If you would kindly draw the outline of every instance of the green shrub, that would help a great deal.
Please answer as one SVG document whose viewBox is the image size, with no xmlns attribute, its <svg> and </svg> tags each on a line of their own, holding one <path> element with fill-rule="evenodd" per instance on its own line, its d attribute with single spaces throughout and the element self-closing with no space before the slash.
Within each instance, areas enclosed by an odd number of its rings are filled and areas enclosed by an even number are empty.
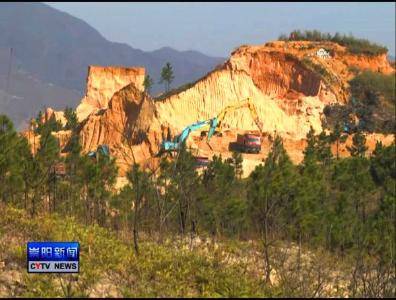
<svg viewBox="0 0 396 300">
<path fill-rule="evenodd" d="M 352 96 L 351 100 L 346 106 L 336 105 L 325 107 L 324 112 L 327 118 L 327 124 L 332 129 L 337 122 L 348 122 L 348 115 L 352 112 L 357 115 L 361 122 L 361 129 L 371 132 L 390 133 L 394 133 L 396 129 L 396 123 L 394 115 L 396 107 L 395 92 L 395 75 L 386 75 L 370 71 L 359 72 L 358 70 L 354 70 L 357 75 L 349 82 Z"/>
<path fill-rule="evenodd" d="M 381 95 L 389 102 L 395 104 L 395 75 L 386 75 L 370 71 L 364 71 L 360 73 L 354 78 L 350 81 L 351 91 L 354 96 L 362 100 L 373 95 Z"/>
</svg>

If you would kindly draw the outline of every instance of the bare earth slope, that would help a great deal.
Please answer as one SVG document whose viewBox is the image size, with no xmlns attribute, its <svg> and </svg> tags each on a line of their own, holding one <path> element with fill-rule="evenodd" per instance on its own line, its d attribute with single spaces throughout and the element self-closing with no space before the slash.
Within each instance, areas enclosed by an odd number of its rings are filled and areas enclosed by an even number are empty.
<svg viewBox="0 0 396 300">
<path fill-rule="evenodd" d="M 122 176 L 134 160 L 146 166 L 155 163 L 154 156 L 162 139 L 175 136 L 184 128 L 192 123 L 214 117 L 227 105 L 249 97 L 254 103 L 267 135 L 279 134 L 284 138 L 286 148 L 294 162 L 301 161 L 305 137 L 311 126 L 318 132 L 322 131 L 323 108 L 330 103 L 346 104 L 349 95 L 348 82 L 353 76 L 350 67 L 365 68 L 388 74 L 394 72 L 385 55 L 370 57 L 349 54 L 345 48 L 333 43 L 295 42 L 274 42 L 259 46 L 242 46 L 233 52 L 229 60 L 184 90 L 179 90 L 164 98 L 153 100 L 143 92 L 144 69 L 131 69 L 94 67 L 89 70 L 87 81 L 87 93 L 77 111 L 82 122 L 80 135 L 84 151 L 94 150 L 100 143 L 108 144 L 120 167 Z M 233 112 L 226 116 L 224 123 L 229 132 L 220 137 L 215 137 L 211 140 L 212 150 L 199 137 L 199 132 L 193 132 L 188 140 L 187 145 L 193 147 L 197 154 L 210 156 L 221 153 L 225 157 L 231 155 L 229 144 L 235 141 L 237 132 L 254 131 L 258 130 L 248 110 L 244 108 Z M 244 155 L 247 176 L 251 169 L 265 158 L 269 148 L 268 140 L 263 139 L 263 152 L 259 155 Z M 320 58 L 316 52 L 321 48 L 325 48 L 330 54 L 330 58 Z M 369 144 L 379 138 L 373 135 L 373 140 L 368 136 Z M 384 136 L 387 142 L 393 142 Z"/>
</svg>

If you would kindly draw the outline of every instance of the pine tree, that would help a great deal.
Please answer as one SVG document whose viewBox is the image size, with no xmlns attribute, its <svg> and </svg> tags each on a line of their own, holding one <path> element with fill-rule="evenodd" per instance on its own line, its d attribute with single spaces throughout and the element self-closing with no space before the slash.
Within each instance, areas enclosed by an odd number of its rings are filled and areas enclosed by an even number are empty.
<svg viewBox="0 0 396 300">
<path fill-rule="evenodd" d="M 182 235 L 186 233 L 189 224 L 191 224 L 191 230 L 194 231 L 196 224 L 195 218 L 191 218 L 193 214 L 192 209 L 196 206 L 197 192 L 197 188 L 199 185 L 199 180 L 198 175 L 195 169 L 195 160 L 191 153 L 187 151 L 185 143 L 183 143 L 175 160 L 171 164 L 171 168 L 173 171 L 171 181 L 175 189 L 175 195 L 179 208 L 179 228 Z"/>
<path fill-rule="evenodd" d="M 232 154 L 232 158 L 233 166 L 235 171 L 235 175 L 240 179 L 242 177 L 243 171 L 243 158 L 241 153 L 236 151 L 235 150 Z"/>
<path fill-rule="evenodd" d="M 49 127 L 43 125 L 41 132 L 40 143 L 36 155 L 31 162 L 30 173 L 26 178 L 30 180 L 29 185 L 32 188 L 33 192 L 31 207 L 31 215 L 35 216 L 39 206 L 46 205 L 42 200 L 44 195 L 48 201 L 48 209 L 50 209 L 52 204 L 51 201 L 53 182 L 52 183 L 53 177 L 52 169 L 55 163 L 59 162 L 59 141 L 52 135 Z"/>
<path fill-rule="evenodd" d="M 200 204 L 200 215 L 206 229 L 211 232 L 215 238 L 222 235 L 226 234 L 230 236 L 238 234 L 239 230 L 242 226 L 244 217 L 244 206 L 238 195 L 238 184 L 232 159 L 228 159 L 223 161 L 221 157 L 214 156 L 207 168 L 204 172 L 202 180 L 205 195 Z"/>
<path fill-rule="evenodd" d="M 6 115 L 0 115 L 0 201 L 5 202 L 13 201 L 15 203 L 17 201 L 17 195 L 22 189 L 23 184 L 22 179 L 22 172 L 21 161 L 25 159 L 26 149 L 30 149 L 27 144 L 25 138 L 17 135 L 12 122 Z"/>
<path fill-rule="evenodd" d="M 348 200 L 345 192 L 341 192 L 344 189 L 342 184 L 343 180 L 341 178 L 345 175 L 346 171 L 344 165 L 344 160 L 340 160 L 335 162 L 333 170 L 331 185 L 331 206 L 326 215 L 326 222 L 327 248 L 332 251 L 336 250 L 341 250 L 342 253 L 351 246 L 353 237 L 352 236 L 352 228 L 355 221 L 355 215 L 352 204 Z"/>
<path fill-rule="evenodd" d="M 133 228 L 133 214 L 131 208 L 131 198 L 133 202 L 133 193 L 130 184 L 127 184 L 121 189 L 119 193 L 113 194 L 110 201 L 110 207 L 115 213 L 112 219 L 112 227 L 115 231 L 120 232 L 130 232 L 130 229 Z"/>
<path fill-rule="evenodd" d="M 62 130 L 63 127 L 61 122 L 58 120 L 56 120 L 56 118 L 54 114 L 49 118 L 49 120 L 48 121 L 41 125 L 41 129 L 40 133 L 42 133 L 44 129 L 45 128 L 46 128 L 52 132 L 57 132 L 61 130 Z"/>
<path fill-rule="evenodd" d="M 49 169 L 53 164 L 59 157 L 60 148 L 59 147 L 59 143 L 58 139 L 51 134 L 51 132 L 50 128 L 46 127 L 43 130 L 41 134 L 40 143 L 36 156 L 39 161 L 42 165 L 44 170 L 45 169 Z"/>
<path fill-rule="evenodd" d="M 148 75 L 146 75 L 144 81 L 143 85 L 144 85 L 145 92 L 148 94 L 152 93 L 151 92 L 152 87 L 154 83 L 153 79 Z"/>
<path fill-rule="evenodd" d="M 42 122 L 43 114 L 41 110 L 40 110 L 37 115 L 35 119 L 34 125 L 35 124 L 34 132 L 37 134 L 41 134 L 41 129 L 43 124 Z"/>
<path fill-rule="evenodd" d="M 373 179 L 380 191 L 379 202 L 369 221 L 370 234 L 368 236 L 368 247 L 377 259 L 375 274 L 378 274 L 377 279 L 377 283 L 380 288 L 380 294 L 371 296 L 394 296 L 394 281 L 391 274 L 394 272 L 395 259 L 394 250 L 396 247 L 395 237 L 396 201 L 396 193 L 395 189 L 396 183 L 396 167 L 395 154 L 396 148 L 394 142 L 391 146 L 384 147 L 381 143 L 377 143 L 375 150 L 370 160 L 370 172 Z"/>
<path fill-rule="evenodd" d="M 318 137 L 317 140 L 317 155 L 318 161 L 327 166 L 330 164 L 333 157 L 331 150 L 331 135 L 327 135 L 323 130 Z"/>
<path fill-rule="evenodd" d="M 115 163 L 115 159 L 108 156 L 103 155 L 99 155 L 97 159 L 94 161 L 95 169 L 95 176 L 93 179 L 96 181 L 91 181 L 92 186 L 94 187 L 94 191 L 93 195 L 94 203 L 95 218 L 99 225 L 105 226 L 107 219 L 107 213 L 108 201 L 110 200 L 111 190 L 115 183 L 118 171 L 117 167 Z"/>
<path fill-rule="evenodd" d="M 297 180 L 295 196 L 291 204 L 290 211 L 291 214 L 289 218 L 290 222 L 289 230 L 291 231 L 293 237 L 299 241 L 299 245 L 301 246 L 302 241 L 320 240 L 324 240 L 322 219 L 324 212 L 324 206 L 327 196 L 327 184 L 324 172 L 324 168 L 319 164 L 321 157 L 324 162 L 327 156 L 321 156 L 321 153 L 325 152 L 327 154 L 327 146 L 324 146 L 325 151 L 320 148 L 317 150 L 319 154 L 317 159 L 312 153 L 310 149 L 306 149 L 303 162 L 299 167 L 300 171 L 300 175 Z M 311 147 L 313 145 L 308 144 L 307 148 Z"/>
<path fill-rule="evenodd" d="M 8 178 L 10 173 L 10 169 L 14 163 L 11 153 L 13 153 L 13 144 L 15 144 L 16 138 L 16 133 L 14 129 L 13 125 L 11 121 L 8 117 L 4 115 L 0 115 L 0 183 L 1 181 L 0 190 L 0 199 L 4 202 L 7 198 L 6 194 L 6 190 Z"/>
<path fill-rule="evenodd" d="M 339 160 L 339 148 L 340 144 L 345 142 L 347 137 L 347 135 L 342 134 L 341 126 L 340 126 L 339 122 L 337 122 L 332 133 L 331 132 L 330 137 L 331 143 L 336 143 L 336 159 Z"/>
<path fill-rule="evenodd" d="M 356 156 L 340 160 L 334 170 L 333 179 L 333 187 L 336 191 L 336 200 L 342 207 L 343 218 L 338 212 L 336 216 L 341 218 L 339 223 L 333 223 L 332 234 L 334 239 L 336 234 L 341 240 L 332 240 L 343 250 L 352 247 L 356 250 L 355 253 L 360 253 L 360 248 L 364 246 L 362 243 L 365 239 L 365 234 L 364 229 L 367 225 L 369 208 L 372 201 L 373 194 L 375 186 L 369 171 L 370 167 L 369 161 L 363 157 Z"/>
<path fill-rule="evenodd" d="M 133 197 L 134 218 L 133 225 L 133 236 L 135 253 L 139 256 L 139 250 L 138 237 L 140 218 L 140 211 L 144 201 L 148 201 L 148 196 L 150 192 L 150 186 L 148 176 L 144 171 L 140 170 L 140 166 L 136 163 L 132 166 L 132 170 L 126 175 L 131 185 Z"/>
<path fill-rule="evenodd" d="M 312 126 L 310 127 L 310 131 L 307 133 L 306 138 L 307 145 L 304 151 L 303 150 L 304 156 L 304 160 L 309 160 L 313 159 L 315 160 L 317 159 L 316 146 L 317 142 L 316 141 L 315 132 Z"/>
<path fill-rule="evenodd" d="M 66 107 L 64 111 L 64 115 L 67 121 L 66 125 L 65 126 L 65 130 L 75 130 L 78 124 L 78 119 L 76 113 L 72 108 L 68 107 Z"/>
<path fill-rule="evenodd" d="M 177 211 L 178 204 L 177 189 L 177 185 L 174 180 L 173 175 L 174 175 L 175 165 L 167 160 L 164 156 L 160 162 L 160 171 L 158 176 L 155 181 L 156 190 L 153 198 L 156 203 L 155 208 L 156 212 L 157 228 L 159 236 L 159 241 L 162 242 L 164 230 L 164 227 L 170 223 L 173 219 L 177 219 L 178 215 L 174 213 Z"/>
<path fill-rule="evenodd" d="M 159 83 L 165 83 L 165 91 L 168 92 L 170 88 L 170 84 L 171 84 L 174 78 L 173 68 L 169 62 L 167 62 L 165 66 L 163 68 L 161 72 L 161 81 L 160 79 Z"/>
<path fill-rule="evenodd" d="M 67 201 L 65 201 L 64 206 L 65 210 L 69 212 L 70 216 L 71 214 L 78 215 L 82 213 L 82 205 L 81 205 L 83 201 L 80 196 L 82 191 L 83 183 L 84 178 L 83 177 L 84 172 L 83 168 L 85 167 L 84 162 L 84 158 L 80 155 L 82 148 L 79 140 L 79 136 L 73 133 L 67 145 L 68 154 L 65 160 L 66 174 L 68 185 L 68 192 Z"/>
<path fill-rule="evenodd" d="M 16 152 L 18 156 L 18 165 L 20 169 L 20 175 L 23 183 L 20 188 L 23 188 L 24 209 L 28 211 L 29 201 L 29 197 L 32 186 L 31 183 L 34 182 L 33 178 L 34 174 L 33 169 L 34 171 L 34 158 L 32 153 L 30 144 L 26 138 L 21 137 L 21 142 L 18 147 Z"/>
<path fill-rule="evenodd" d="M 257 229 L 260 234 L 264 249 L 265 271 L 265 280 L 269 283 L 272 266 L 269 249 L 277 238 L 279 238 L 278 234 L 287 222 L 285 218 L 286 212 L 294 196 L 296 172 L 284 148 L 280 137 L 276 137 L 271 150 L 266 160 L 264 166 L 260 165 L 250 174 L 247 193 L 248 205 L 248 211 L 253 224 L 255 224 Z"/>
<path fill-rule="evenodd" d="M 365 154 L 368 148 L 366 145 L 366 139 L 364 135 L 361 131 L 358 131 L 354 134 L 352 142 L 354 142 L 353 143 L 351 147 L 347 146 L 347 148 L 351 155 L 352 156 L 364 157 Z"/>
</svg>

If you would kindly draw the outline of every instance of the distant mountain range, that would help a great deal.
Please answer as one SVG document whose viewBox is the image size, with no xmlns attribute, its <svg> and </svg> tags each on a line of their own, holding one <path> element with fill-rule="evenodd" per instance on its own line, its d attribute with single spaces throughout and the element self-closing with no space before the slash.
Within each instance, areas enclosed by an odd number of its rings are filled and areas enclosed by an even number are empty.
<svg viewBox="0 0 396 300">
<path fill-rule="evenodd" d="M 41 3 L 0 3 L 0 113 L 6 113 L 11 117 L 19 129 L 25 125 L 24 120 L 36 115 L 38 111 L 46 106 L 51 106 L 57 109 L 62 109 L 67 105 L 75 108 L 84 92 L 88 65 L 103 65 L 140 66 L 146 67 L 146 71 L 154 80 L 153 94 L 157 94 L 162 91 L 163 86 L 158 84 L 162 67 L 169 61 L 173 66 L 175 77 L 173 87 L 193 81 L 203 76 L 218 64 L 224 62 L 225 58 L 208 56 L 196 51 L 178 51 L 168 47 L 149 52 L 133 48 L 127 44 L 111 42 L 107 40 L 97 31 L 85 22 L 68 14 Z"/>
</svg>

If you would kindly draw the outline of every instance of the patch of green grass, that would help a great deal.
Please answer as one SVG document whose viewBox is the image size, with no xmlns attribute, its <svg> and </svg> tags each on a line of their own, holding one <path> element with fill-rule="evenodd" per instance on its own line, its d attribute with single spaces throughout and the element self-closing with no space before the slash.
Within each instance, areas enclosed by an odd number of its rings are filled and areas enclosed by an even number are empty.
<svg viewBox="0 0 396 300">
<path fill-rule="evenodd" d="M 331 89 L 334 84 L 336 84 L 337 80 L 333 75 L 332 75 L 322 66 L 313 62 L 312 60 L 306 57 L 301 61 L 304 66 L 319 76 L 320 76 L 327 86 Z"/>
</svg>

